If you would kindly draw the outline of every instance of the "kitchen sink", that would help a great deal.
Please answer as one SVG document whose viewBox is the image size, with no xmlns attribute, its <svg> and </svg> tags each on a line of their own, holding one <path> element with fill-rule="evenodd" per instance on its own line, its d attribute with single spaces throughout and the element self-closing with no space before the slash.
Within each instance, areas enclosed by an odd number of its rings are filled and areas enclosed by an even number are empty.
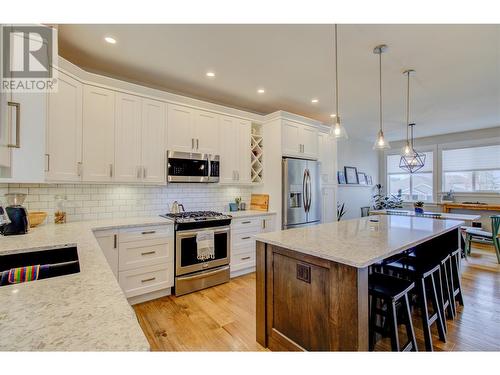
<svg viewBox="0 0 500 375">
<path fill-rule="evenodd" d="M 38 279 L 43 279 L 56 277 L 80 272 L 80 268 L 77 247 L 64 247 L 41 251 L 25 252 L 2 255 L 0 255 L 0 286 L 10 285 L 5 276 L 1 277 L 2 271 L 8 271 L 13 268 L 35 265 L 41 265 Z"/>
</svg>

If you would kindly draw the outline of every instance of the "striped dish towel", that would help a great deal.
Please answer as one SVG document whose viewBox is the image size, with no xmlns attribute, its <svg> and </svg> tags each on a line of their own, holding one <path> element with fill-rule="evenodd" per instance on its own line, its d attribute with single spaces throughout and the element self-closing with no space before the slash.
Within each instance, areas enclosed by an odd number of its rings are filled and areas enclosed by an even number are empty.
<svg viewBox="0 0 500 375">
<path fill-rule="evenodd" d="M 10 269 L 8 278 L 8 282 L 12 284 L 15 283 L 19 283 L 37 280 L 39 275 L 40 265 L 33 265 L 29 266 L 14 268 Z"/>
</svg>

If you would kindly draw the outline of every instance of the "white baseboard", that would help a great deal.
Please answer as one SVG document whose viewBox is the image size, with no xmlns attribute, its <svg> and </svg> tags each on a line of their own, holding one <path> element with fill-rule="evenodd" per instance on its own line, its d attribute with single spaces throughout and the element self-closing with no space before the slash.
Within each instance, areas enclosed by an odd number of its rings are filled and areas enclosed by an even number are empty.
<svg viewBox="0 0 500 375">
<path fill-rule="evenodd" d="M 131 306 L 132 305 L 133 305 L 144 302 L 159 298 L 166 296 L 171 295 L 171 288 L 168 288 L 164 289 L 152 292 L 137 296 L 131 297 L 127 299 Z"/>
</svg>

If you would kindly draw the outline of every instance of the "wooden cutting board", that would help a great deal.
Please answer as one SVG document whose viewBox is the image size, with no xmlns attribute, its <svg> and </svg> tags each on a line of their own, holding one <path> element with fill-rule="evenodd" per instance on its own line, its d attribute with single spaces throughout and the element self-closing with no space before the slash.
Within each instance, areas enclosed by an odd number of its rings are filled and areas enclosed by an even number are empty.
<svg viewBox="0 0 500 375">
<path fill-rule="evenodd" d="M 269 205 L 269 195 L 267 194 L 251 194 L 250 210 L 264 211 L 268 211 Z"/>
</svg>

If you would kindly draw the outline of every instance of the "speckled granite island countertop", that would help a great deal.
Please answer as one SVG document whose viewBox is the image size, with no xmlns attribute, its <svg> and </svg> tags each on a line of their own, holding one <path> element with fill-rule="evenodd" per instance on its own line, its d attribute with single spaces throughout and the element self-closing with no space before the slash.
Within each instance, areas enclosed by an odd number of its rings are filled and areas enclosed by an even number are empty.
<svg viewBox="0 0 500 375">
<path fill-rule="evenodd" d="M 138 323 L 134 312 L 124 295 L 107 262 L 93 234 L 93 230 L 150 225 L 172 224 L 171 221 L 157 217 L 132 218 L 70 223 L 59 225 L 51 224 L 32 229 L 27 235 L 0 237 L 0 256 L 8 253 L 44 250 L 66 246 L 77 246 L 81 272 L 75 274 L 0 287 L 0 351 L 146 351 L 151 348 Z"/>
<path fill-rule="evenodd" d="M 377 215 L 359 219 L 347 220 L 331 223 L 267 233 L 256 235 L 256 240 L 273 245 L 336 262 L 359 268 L 364 268 L 374 263 L 457 228 L 464 224 L 464 221 L 450 220 L 441 220 L 408 216 Z"/>
</svg>

